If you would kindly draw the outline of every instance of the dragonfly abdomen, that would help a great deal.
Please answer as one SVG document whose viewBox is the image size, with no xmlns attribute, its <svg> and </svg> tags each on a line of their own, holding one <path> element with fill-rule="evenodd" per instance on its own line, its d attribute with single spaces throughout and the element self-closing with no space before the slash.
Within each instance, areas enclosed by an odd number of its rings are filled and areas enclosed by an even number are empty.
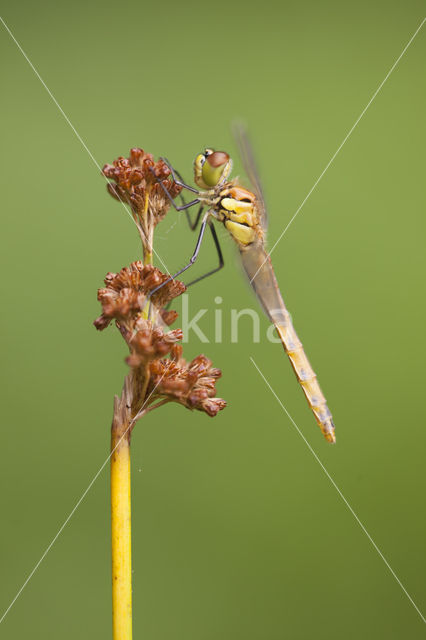
<svg viewBox="0 0 426 640">
<path fill-rule="evenodd" d="M 326 400 L 317 381 L 317 377 L 305 353 L 302 345 L 295 331 L 290 319 L 285 323 L 280 323 L 275 325 L 285 351 L 289 358 L 294 371 L 299 382 L 303 390 L 309 405 L 314 414 L 316 421 L 327 441 L 334 443 L 335 439 L 334 426 L 331 413 L 327 407 Z"/>
</svg>

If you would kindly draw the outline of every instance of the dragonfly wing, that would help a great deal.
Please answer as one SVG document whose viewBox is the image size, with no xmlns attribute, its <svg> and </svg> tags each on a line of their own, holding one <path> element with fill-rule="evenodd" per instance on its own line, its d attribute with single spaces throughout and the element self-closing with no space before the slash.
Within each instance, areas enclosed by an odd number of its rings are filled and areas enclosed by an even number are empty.
<svg viewBox="0 0 426 640">
<path fill-rule="evenodd" d="M 266 233 L 268 222 L 266 209 L 261 182 L 255 161 L 252 146 L 249 139 L 246 128 L 242 122 L 235 120 L 232 124 L 232 130 L 243 166 L 244 170 L 248 177 L 254 192 L 257 197 L 262 229 Z"/>
<path fill-rule="evenodd" d="M 288 313 L 281 295 L 269 255 L 268 255 L 262 242 L 258 241 L 244 247 L 240 247 L 240 252 L 243 266 L 252 287 L 266 314 L 271 321 L 276 324 L 283 320 L 283 315 Z"/>
</svg>

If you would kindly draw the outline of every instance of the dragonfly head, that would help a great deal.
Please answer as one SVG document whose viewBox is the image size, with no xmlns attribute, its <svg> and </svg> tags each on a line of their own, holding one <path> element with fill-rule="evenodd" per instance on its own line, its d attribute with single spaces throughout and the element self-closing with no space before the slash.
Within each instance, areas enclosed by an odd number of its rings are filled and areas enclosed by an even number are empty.
<svg viewBox="0 0 426 640">
<path fill-rule="evenodd" d="M 204 152 L 196 156 L 194 163 L 194 179 L 196 184 L 203 189 L 211 189 L 225 182 L 227 179 L 232 169 L 232 161 L 230 157 L 227 153 L 220 151 L 215 151 L 207 148 Z"/>
</svg>

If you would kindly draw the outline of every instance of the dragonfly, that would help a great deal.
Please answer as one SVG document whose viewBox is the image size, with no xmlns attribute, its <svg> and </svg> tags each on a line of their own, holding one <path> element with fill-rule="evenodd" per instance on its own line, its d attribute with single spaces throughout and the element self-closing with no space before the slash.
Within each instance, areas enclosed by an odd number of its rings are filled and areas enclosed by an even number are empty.
<svg viewBox="0 0 426 640">
<path fill-rule="evenodd" d="M 167 282 L 177 277 L 191 267 L 197 259 L 206 229 L 210 229 L 220 262 L 216 268 L 190 282 L 188 286 L 216 272 L 224 266 L 224 260 L 215 228 L 215 221 L 222 223 L 234 240 L 239 250 L 242 264 L 251 285 L 265 313 L 274 326 L 319 427 L 328 442 L 335 443 L 335 429 L 332 416 L 311 365 L 296 332 L 280 291 L 270 257 L 266 250 L 267 214 L 263 192 L 251 145 L 244 127 L 236 124 L 234 133 L 244 169 L 251 184 L 251 190 L 244 188 L 237 178 L 231 179 L 232 160 L 228 153 L 208 148 L 196 156 L 194 163 L 194 181 L 198 188 L 187 184 L 166 158 L 162 158 L 169 168 L 174 181 L 184 189 L 194 194 L 195 198 L 188 203 L 182 198 L 183 204 L 178 206 L 163 183 L 159 182 L 174 208 L 178 211 L 185 210 L 191 229 L 195 230 L 200 223 L 200 228 L 194 252 L 189 262 L 159 287 L 152 291 L 151 295 Z M 191 221 L 188 210 L 195 205 L 200 205 L 195 220 Z"/>
</svg>

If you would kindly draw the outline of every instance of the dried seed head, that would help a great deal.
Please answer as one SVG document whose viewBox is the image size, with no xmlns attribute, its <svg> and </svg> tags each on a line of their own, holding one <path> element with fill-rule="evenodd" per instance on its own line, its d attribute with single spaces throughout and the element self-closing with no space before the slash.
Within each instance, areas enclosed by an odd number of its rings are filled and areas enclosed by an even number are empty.
<svg viewBox="0 0 426 640">
<path fill-rule="evenodd" d="M 162 319 L 165 325 L 169 326 L 175 322 L 178 316 L 178 313 L 174 310 L 169 310 L 161 309 L 160 312 L 161 319 Z"/>
<path fill-rule="evenodd" d="M 98 290 L 98 298 L 102 305 L 103 313 L 94 323 L 97 329 L 102 330 L 114 319 L 129 348 L 130 354 L 126 360 L 131 369 L 126 379 L 125 388 L 116 408 L 117 416 L 124 412 L 128 422 L 136 421 L 143 411 L 166 402 L 176 402 L 192 410 L 200 410 L 213 417 L 227 405 L 223 399 L 216 397 L 216 380 L 221 377 L 221 371 L 213 367 L 211 361 L 203 355 L 198 356 L 188 363 L 182 356 L 182 346 L 176 343 L 184 337 L 181 329 L 169 331 L 145 318 L 141 312 L 146 306 L 148 294 L 161 283 L 167 281 L 168 277 L 152 266 L 138 261 L 123 269 L 118 274 L 108 273 L 105 279 L 105 287 Z M 152 296 L 150 304 L 162 305 L 179 295 L 185 290 L 185 286 L 177 281 L 171 281 L 164 285 L 157 293 Z M 159 315 L 166 324 L 175 319 L 177 314 L 160 308 Z"/>
<path fill-rule="evenodd" d="M 221 375 L 221 370 L 212 367 L 211 361 L 203 355 L 196 356 L 189 364 L 182 357 L 182 345 L 174 345 L 171 349 L 171 355 L 169 359 L 161 359 L 153 361 L 150 366 L 151 374 L 151 384 L 156 394 L 167 397 L 172 401 L 177 402 L 188 408 L 203 411 L 213 417 L 226 406 L 225 400 L 215 397 L 216 391 L 215 385 L 216 381 Z"/>
<path fill-rule="evenodd" d="M 151 322 L 143 319 L 138 320 L 138 329 L 128 342 L 131 353 L 126 361 L 129 366 L 136 368 L 163 357 L 170 352 L 172 348 L 183 336 L 182 330 L 178 329 L 165 333 L 161 327 L 153 327 Z"/>
<path fill-rule="evenodd" d="M 134 214 L 142 224 L 145 213 L 149 211 L 154 226 L 165 216 L 170 206 L 170 202 L 157 180 L 161 180 L 173 199 L 180 193 L 181 187 L 175 184 L 170 174 L 170 170 L 163 161 L 154 161 L 153 156 L 139 148 L 132 148 L 128 158 L 120 157 L 113 161 L 113 164 L 104 165 L 102 172 L 106 178 L 113 180 L 107 186 L 108 192 L 116 199 L 125 203 L 129 204 Z"/>
<path fill-rule="evenodd" d="M 188 363 L 182 357 L 182 347 L 177 344 L 183 337 L 182 330 L 166 331 L 166 327 L 176 320 L 177 312 L 163 308 L 187 289 L 182 282 L 173 280 L 151 265 L 153 250 L 153 238 L 155 226 L 163 219 L 170 207 L 170 200 L 164 192 L 163 185 L 173 199 L 178 195 L 182 189 L 174 181 L 166 164 L 162 161 L 155 162 L 153 156 L 138 148 L 132 148 L 128 158 L 119 157 L 113 163 L 104 166 L 102 173 L 110 182 L 106 185 L 110 195 L 123 203 L 129 205 L 143 244 L 144 261 L 137 261 L 117 273 L 108 273 L 104 281 L 105 286 L 98 290 L 98 298 L 102 306 L 102 314 L 93 322 L 98 330 L 103 330 L 114 320 L 130 351 L 126 361 L 130 367 L 120 398 L 116 398 L 114 413 L 113 429 L 119 432 L 122 427 L 128 430 L 145 413 L 168 402 L 176 402 L 188 408 L 205 412 L 210 416 L 214 416 L 227 405 L 224 400 L 216 397 L 215 382 L 221 375 L 220 370 L 212 367 L 211 361 L 201 354 Z M 161 285 L 160 290 L 151 293 Z"/>
<path fill-rule="evenodd" d="M 144 265 L 141 261 L 137 261 L 122 269 L 118 274 L 108 273 L 104 280 L 106 287 L 98 290 L 98 299 L 101 303 L 103 314 L 93 322 L 98 330 L 103 330 L 109 325 L 112 319 L 116 319 L 119 323 L 123 323 L 129 331 L 134 326 L 147 303 L 148 295 L 159 285 L 164 284 L 157 292 L 153 294 L 150 301 L 156 308 L 161 310 L 166 304 L 184 292 L 186 288 L 182 282 L 175 280 L 167 281 L 169 277 L 152 265 Z M 172 315 L 167 318 L 172 321 Z"/>
</svg>

